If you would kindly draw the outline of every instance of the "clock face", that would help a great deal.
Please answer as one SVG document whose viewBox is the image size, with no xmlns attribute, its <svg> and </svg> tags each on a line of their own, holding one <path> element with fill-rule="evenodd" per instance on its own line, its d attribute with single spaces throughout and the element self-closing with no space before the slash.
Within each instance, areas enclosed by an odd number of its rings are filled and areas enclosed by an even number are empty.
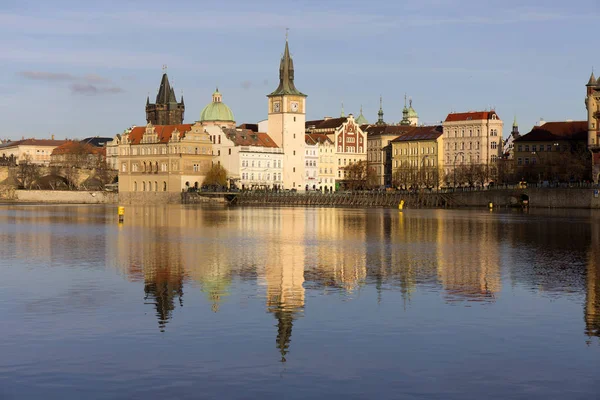
<svg viewBox="0 0 600 400">
<path fill-rule="evenodd" d="M 277 101 L 273 103 L 273 111 L 276 112 L 280 112 L 280 102 Z"/>
<path fill-rule="evenodd" d="M 297 112 L 299 108 L 299 103 L 294 101 L 290 103 L 290 107 L 292 112 Z"/>
</svg>

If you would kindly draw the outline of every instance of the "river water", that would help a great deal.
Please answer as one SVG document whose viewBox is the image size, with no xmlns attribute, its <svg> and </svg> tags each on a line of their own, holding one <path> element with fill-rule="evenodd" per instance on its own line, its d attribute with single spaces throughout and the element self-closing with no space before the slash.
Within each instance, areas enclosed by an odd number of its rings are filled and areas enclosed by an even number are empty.
<svg viewBox="0 0 600 400">
<path fill-rule="evenodd" d="M 346 209 L 264 208 L 205 209 L 191 206 L 127 207 L 124 224 L 117 223 L 116 207 L 0 205 L 0 333 L 0 399 L 132 399 L 137 398 L 202 399 L 594 399 L 600 395 L 600 214 L 592 211 L 490 211 Z"/>
</svg>

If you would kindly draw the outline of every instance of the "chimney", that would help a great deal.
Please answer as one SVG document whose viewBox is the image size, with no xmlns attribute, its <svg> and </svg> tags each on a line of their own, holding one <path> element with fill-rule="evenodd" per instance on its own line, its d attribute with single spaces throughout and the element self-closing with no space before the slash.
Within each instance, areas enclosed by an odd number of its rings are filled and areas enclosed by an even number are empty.
<svg viewBox="0 0 600 400">
<path fill-rule="evenodd" d="M 326 115 L 323 119 L 325 120 L 323 121 L 326 121 L 332 118 L 333 117 L 327 116 Z"/>
<path fill-rule="evenodd" d="M 51 140 L 55 140 L 55 137 L 53 133 L 51 136 Z"/>
</svg>

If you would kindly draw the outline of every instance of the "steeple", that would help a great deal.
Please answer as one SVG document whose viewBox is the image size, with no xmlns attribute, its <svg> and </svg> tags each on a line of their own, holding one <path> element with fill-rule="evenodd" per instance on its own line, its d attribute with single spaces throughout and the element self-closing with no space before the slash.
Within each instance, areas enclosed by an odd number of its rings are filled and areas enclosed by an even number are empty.
<svg viewBox="0 0 600 400">
<path fill-rule="evenodd" d="M 341 112 L 340 117 L 345 117 L 344 107 L 344 103 L 342 101 L 341 106 Z"/>
<path fill-rule="evenodd" d="M 597 82 L 596 83 L 596 79 L 593 71 L 593 69 L 589 80 L 586 86 L 596 86 Z"/>
<path fill-rule="evenodd" d="M 515 115 L 512 127 L 511 135 L 515 138 L 518 138 L 520 135 L 518 126 L 517 119 L 516 115 Z"/>
<path fill-rule="evenodd" d="M 278 88 L 273 92 L 267 96 L 288 95 L 294 95 L 307 96 L 298 90 L 297 90 L 294 84 L 294 69 L 292 57 L 290 55 L 288 41 L 286 32 L 286 41 L 283 55 L 281 59 L 280 64 L 279 74 L 280 82 Z"/>
<path fill-rule="evenodd" d="M 377 125 L 385 125 L 383 118 L 384 113 L 382 107 L 382 97 L 380 94 L 380 108 L 378 112 L 378 120 L 376 124 Z"/>
<path fill-rule="evenodd" d="M 403 117 L 400 123 L 400 125 L 402 125 L 406 126 L 410 125 L 409 114 L 409 110 L 407 106 L 407 96 L 405 92 L 404 99 L 404 106 L 402 112 Z"/>
<path fill-rule="evenodd" d="M 361 125 L 367 125 L 368 123 L 368 122 L 364 116 L 363 113 L 363 108 L 361 104 L 360 111 L 360 115 L 356 118 L 355 122 L 360 126 Z"/>
<path fill-rule="evenodd" d="M 163 74 L 156 98 L 156 102 L 154 104 L 149 102 L 149 94 L 146 103 L 146 121 L 155 125 L 172 125 L 184 123 L 183 122 L 185 107 L 182 94 L 182 100 L 178 104 L 174 89 L 169 82 L 168 76 L 166 72 L 166 66 L 163 66 Z"/>
</svg>

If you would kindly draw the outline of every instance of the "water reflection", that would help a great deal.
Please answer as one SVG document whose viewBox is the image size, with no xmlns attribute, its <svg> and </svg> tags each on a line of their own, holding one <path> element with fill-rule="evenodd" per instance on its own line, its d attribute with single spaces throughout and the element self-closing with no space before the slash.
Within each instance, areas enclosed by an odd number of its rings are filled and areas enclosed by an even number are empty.
<svg viewBox="0 0 600 400">
<path fill-rule="evenodd" d="M 116 263 L 131 281 L 143 281 L 145 302 L 154 306 L 160 329 L 164 331 L 177 305 L 183 306 L 184 292 L 198 288 L 203 292 L 212 312 L 220 311 L 236 280 L 254 282 L 264 296 L 266 311 L 276 319 L 276 345 L 282 361 L 286 361 L 290 348 L 294 322 L 305 314 L 306 290 L 325 295 L 339 295 L 350 299 L 371 285 L 377 290 L 377 302 L 385 301 L 386 292 L 400 292 L 406 309 L 419 289 L 441 292 L 448 303 L 496 302 L 505 284 L 521 286 L 542 293 L 585 293 L 585 334 L 600 337 L 600 278 L 598 249 L 589 244 L 599 242 L 598 223 L 590 223 L 589 214 L 576 218 L 549 218 L 545 215 L 494 214 L 436 211 L 405 213 L 376 210 L 306 209 L 245 209 L 217 210 L 175 207 L 132 207 L 127 214 L 126 224 L 119 228 L 116 240 Z"/>
</svg>

